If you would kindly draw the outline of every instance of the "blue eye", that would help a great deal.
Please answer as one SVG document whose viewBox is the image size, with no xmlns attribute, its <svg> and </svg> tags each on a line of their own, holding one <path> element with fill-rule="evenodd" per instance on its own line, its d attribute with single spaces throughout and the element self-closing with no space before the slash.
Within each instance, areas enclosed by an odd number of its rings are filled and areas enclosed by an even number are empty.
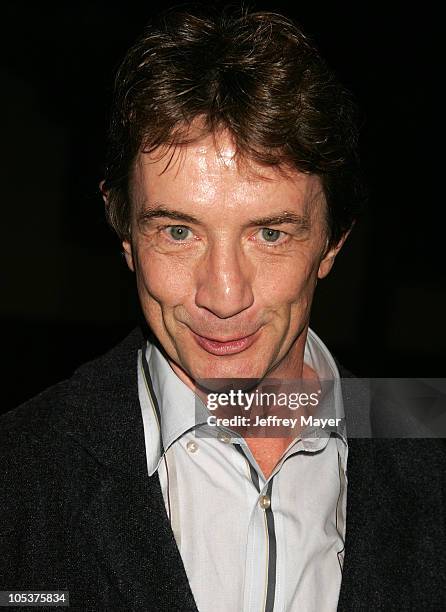
<svg viewBox="0 0 446 612">
<path fill-rule="evenodd" d="M 175 225 L 177 226 L 169 226 L 168 230 L 170 237 L 177 241 L 184 241 L 187 237 L 188 239 L 190 231 L 187 227 L 179 225 Z"/>
<path fill-rule="evenodd" d="M 264 228 L 260 231 L 262 231 L 262 237 L 265 241 L 270 242 L 276 242 L 278 241 L 281 235 L 281 231 L 279 230 L 275 230 L 268 228 Z"/>
</svg>

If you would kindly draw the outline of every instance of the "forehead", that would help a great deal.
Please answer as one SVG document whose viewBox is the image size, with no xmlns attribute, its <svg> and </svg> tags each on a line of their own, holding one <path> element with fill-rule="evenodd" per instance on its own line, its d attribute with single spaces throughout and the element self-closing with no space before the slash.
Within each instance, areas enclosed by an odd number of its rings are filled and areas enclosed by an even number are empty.
<svg viewBox="0 0 446 612">
<path fill-rule="evenodd" d="M 253 206 L 264 211 L 269 207 L 273 208 L 280 204 L 303 212 L 305 207 L 316 209 L 318 202 L 323 201 L 322 189 L 319 177 L 288 168 L 280 168 L 262 165 L 237 154 L 237 147 L 229 133 L 225 132 L 217 135 L 211 134 L 191 144 L 174 147 L 161 147 L 149 154 L 140 154 L 135 162 L 133 178 L 133 192 L 138 196 L 136 200 L 143 204 L 152 204 L 156 202 L 181 204 L 183 208 L 189 206 L 210 208 L 213 204 L 228 209 L 237 207 L 239 216 L 242 211 L 240 204 L 245 208 Z"/>
</svg>

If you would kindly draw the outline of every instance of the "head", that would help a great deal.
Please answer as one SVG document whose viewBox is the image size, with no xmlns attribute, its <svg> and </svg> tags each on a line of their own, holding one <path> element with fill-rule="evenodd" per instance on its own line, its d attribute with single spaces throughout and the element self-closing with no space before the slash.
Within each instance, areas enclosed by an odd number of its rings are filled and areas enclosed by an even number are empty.
<svg viewBox="0 0 446 612">
<path fill-rule="evenodd" d="M 242 11 L 209 15 L 171 13 L 157 25 L 152 25 L 127 55 L 118 73 L 110 133 L 109 157 L 103 189 L 109 221 L 120 236 L 128 265 L 135 272 L 140 301 L 146 320 L 178 373 L 190 379 L 217 377 L 261 378 L 268 373 L 285 377 L 299 377 L 314 290 L 319 279 L 327 275 L 354 221 L 362 197 L 358 170 L 357 137 L 352 102 L 307 37 L 286 18 L 273 14 Z"/>
</svg>

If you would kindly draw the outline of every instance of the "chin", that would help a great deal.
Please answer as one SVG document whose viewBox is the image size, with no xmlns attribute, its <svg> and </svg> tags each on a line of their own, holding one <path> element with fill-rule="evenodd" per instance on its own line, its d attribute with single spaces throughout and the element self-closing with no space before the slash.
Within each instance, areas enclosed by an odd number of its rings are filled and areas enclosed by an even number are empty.
<svg viewBox="0 0 446 612">
<path fill-rule="evenodd" d="M 266 364 L 263 368 L 260 364 L 254 364 L 248 356 L 244 359 L 240 359 L 235 360 L 230 358 L 209 356 L 208 358 L 198 360 L 195 358 L 191 358 L 191 366 L 189 370 L 191 375 L 194 380 L 232 378 L 238 378 L 261 379 L 265 374 L 267 370 Z"/>
</svg>

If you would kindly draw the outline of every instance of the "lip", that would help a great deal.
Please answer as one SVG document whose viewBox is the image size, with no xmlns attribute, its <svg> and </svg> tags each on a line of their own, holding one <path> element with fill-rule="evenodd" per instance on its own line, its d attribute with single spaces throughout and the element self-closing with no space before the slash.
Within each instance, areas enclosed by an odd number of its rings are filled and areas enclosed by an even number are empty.
<svg viewBox="0 0 446 612">
<path fill-rule="evenodd" d="M 257 340 L 260 330 L 260 329 L 253 333 L 244 337 L 222 341 L 205 337 L 198 334 L 192 331 L 194 338 L 199 346 L 209 353 L 218 356 L 232 355 L 240 353 L 246 350 Z"/>
</svg>

